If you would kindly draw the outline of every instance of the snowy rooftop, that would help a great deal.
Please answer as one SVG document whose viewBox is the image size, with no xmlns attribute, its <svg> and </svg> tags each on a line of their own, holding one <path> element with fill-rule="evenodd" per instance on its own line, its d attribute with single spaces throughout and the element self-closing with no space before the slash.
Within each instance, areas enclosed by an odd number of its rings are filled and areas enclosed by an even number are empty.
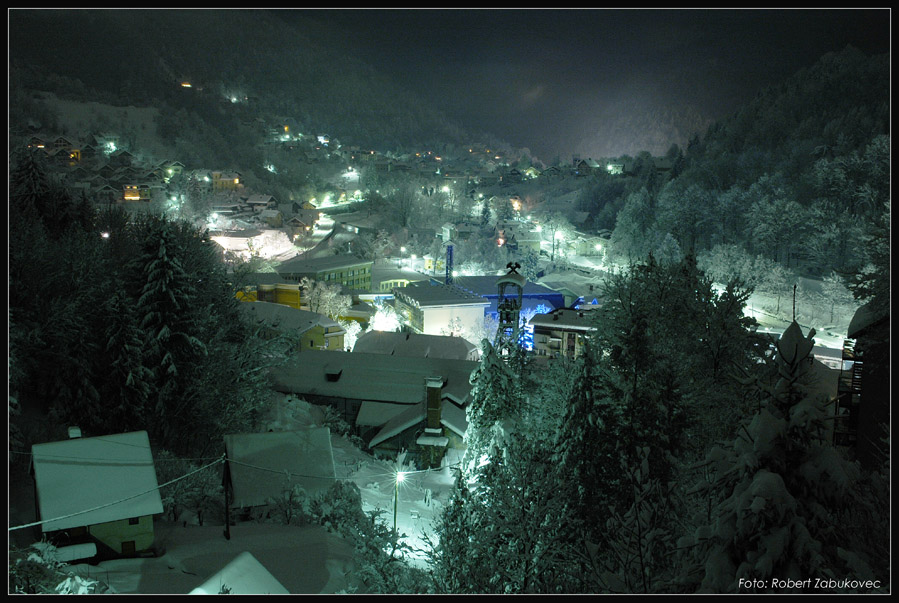
<svg viewBox="0 0 899 603">
<path fill-rule="evenodd" d="M 86 438 L 75 438 L 63 441 L 33 445 L 32 458 L 40 517 L 45 520 L 52 519 L 41 526 L 44 532 L 52 531 L 162 513 L 163 509 L 148 435 L 143 431 Z M 71 517 L 63 518 L 74 513 L 78 514 Z M 94 509 L 86 513 L 78 512 Z"/>
<path fill-rule="evenodd" d="M 395 414 L 385 423 L 380 431 L 369 441 L 368 446 L 373 447 L 391 438 L 424 421 L 427 417 L 427 405 L 425 401 L 407 407 L 401 412 Z M 452 430 L 460 437 L 464 437 L 467 426 L 464 410 L 452 402 L 446 400 L 441 407 L 441 424 Z"/>
<path fill-rule="evenodd" d="M 403 404 L 414 404 L 423 400 L 426 392 L 425 379 L 437 375 L 444 378 L 443 395 L 462 405 L 466 402 L 471 388 L 469 381 L 470 374 L 479 364 L 473 361 L 438 358 L 420 358 L 364 353 L 345 353 L 316 350 L 306 350 L 271 373 L 275 389 L 280 392 Z"/>
<path fill-rule="evenodd" d="M 189 593 L 193 595 L 208 594 L 221 594 L 226 587 L 228 594 L 291 594 L 250 552 L 243 552 L 219 571 Z"/>
<path fill-rule="evenodd" d="M 372 260 L 363 260 L 355 256 L 347 255 L 331 255 L 318 258 L 306 259 L 302 256 L 298 256 L 282 263 L 277 267 L 277 271 L 281 274 L 290 273 L 312 273 L 362 265 L 372 266 Z"/>
<path fill-rule="evenodd" d="M 413 283 L 408 286 L 395 288 L 394 292 L 396 296 L 412 302 L 419 306 L 468 305 L 480 305 L 487 306 L 489 302 L 479 295 L 473 293 L 453 285 L 448 285 L 432 281 L 428 283 Z"/>
<path fill-rule="evenodd" d="M 258 302 L 242 302 L 239 307 L 243 312 L 253 317 L 259 322 L 263 322 L 276 328 L 284 330 L 296 330 L 302 334 L 317 326 L 330 327 L 339 327 L 338 323 L 330 318 L 321 314 L 298 309 L 285 305 L 269 302 Z"/>
<path fill-rule="evenodd" d="M 501 279 L 506 279 L 508 275 L 501 276 L 466 276 L 454 277 L 453 281 L 455 285 L 479 296 L 498 296 L 498 284 Z M 520 277 L 520 281 L 523 281 L 523 295 L 556 295 L 556 291 L 543 285 L 537 283 L 525 281 L 524 277 L 520 275 L 515 275 Z"/>
<path fill-rule="evenodd" d="M 376 331 L 370 331 L 359 336 L 353 349 L 354 353 L 359 352 L 400 356 L 426 358 L 443 358 L 465 360 L 476 360 L 479 355 L 477 346 L 460 337 L 411 333 Z"/>
<path fill-rule="evenodd" d="M 335 478 L 334 463 L 330 440 L 330 431 L 326 426 L 292 431 L 225 435 L 225 441 L 234 496 L 233 507 L 251 507 L 267 504 L 267 499 L 279 496 L 287 484 L 299 484 L 310 494 L 325 490 L 331 486 Z"/>
<path fill-rule="evenodd" d="M 592 325 L 593 317 L 590 310 L 578 310 L 567 308 L 560 308 L 546 314 L 537 314 L 532 317 L 528 324 L 536 327 L 561 328 L 584 330 L 589 330 L 594 328 Z"/>
</svg>

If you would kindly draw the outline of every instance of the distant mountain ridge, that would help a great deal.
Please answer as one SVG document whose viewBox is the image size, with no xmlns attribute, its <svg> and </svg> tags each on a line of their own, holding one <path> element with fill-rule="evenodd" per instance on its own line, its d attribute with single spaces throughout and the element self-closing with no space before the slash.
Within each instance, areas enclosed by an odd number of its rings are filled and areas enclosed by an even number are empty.
<svg viewBox="0 0 899 603">
<path fill-rule="evenodd" d="M 139 105 L 166 103 L 182 107 L 181 80 L 223 99 L 232 92 L 254 98 L 257 111 L 290 117 L 316 131 L 337 133 L 357 144 L 389 150 L 401 146 L 424 146 L 450 143 L 467 144 L 480 136 L 468 133 L 369 66 L 340 52 L 338 35 L 317 23 L 306 28 L 293 26 L 263 10 L 18 10 L 10 12 L 10 63 L 18 75 L 10 80 L 47 90 L 47 83 L 72 84 L 85 99 Z M 61 95 L 65 90 L 53 89 L 48 91 Z M 105 99 L 91 98 L 100 93 Z"/>
</svg>

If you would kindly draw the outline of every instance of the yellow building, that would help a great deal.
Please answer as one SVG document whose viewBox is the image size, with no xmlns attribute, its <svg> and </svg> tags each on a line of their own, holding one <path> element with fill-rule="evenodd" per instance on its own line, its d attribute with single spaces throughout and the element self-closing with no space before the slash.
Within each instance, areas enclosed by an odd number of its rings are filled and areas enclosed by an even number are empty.
<svg viewBox="0 0 899 603">
<path fill-rule="evenodd" d="M 253 302 L 257 301 L 268 302 L 289 306 L 296 309 L 302 309 L 301 289 L 298 282 L 291 282 L 283 279 L 276 273 L 257 273 L 249 276 L 247 284 L 237 291 L 236 296 L 239 301 Z"/>
<path fill-rule="evenodd" d="M 211 171 L 212 187 L 213 191 L 219 191 L 238 190 L 242 187 L 241 180 L 241 175 L 237 172 Z"/>
<path fill-rule="evenodd" d="M 308 260 L 300 256 L 282 263 L 276 269 L 279 275 L 285 279 L 298 282 L 307 277 L 313 280 L 342 285 L 350 290 L 365 291 L 370 291 L 372 286 L 372 271 L 373 261 L 360 259 L 354 256 L 346 255 L 317 258 Z"/>
<path fill-rule="evenodd" d="M 315 350 L 345 351 L 344 337 L 346 332 L 337 322 L 323 315 L 270 302 L 253 302 L 239 305 L 241 309 L 246 312 L 255 323 L 263 327 L 261 336 L 266 339 L 271 339 L 281 335 L 293 335 L 299 337 L 296 351 Z"/>
</svg>

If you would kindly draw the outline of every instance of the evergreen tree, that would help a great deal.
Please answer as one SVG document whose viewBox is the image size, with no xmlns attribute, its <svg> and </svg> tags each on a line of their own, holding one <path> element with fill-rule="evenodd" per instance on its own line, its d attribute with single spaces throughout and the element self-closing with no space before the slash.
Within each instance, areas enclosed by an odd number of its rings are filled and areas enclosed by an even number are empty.
<svg viewBox="0 0 899 603">
<path fill-rule="evenodd" d="M 592 345 L 588 342 L 574 369 L 577 375 L 568 397 L 569 405 L 554 443 L 557 480 L 563 494 L 564 508 L 561 512 L 565 518 L 563 533 L 566 537 L 567 557 L 579 563 L 586 578 L 594 565 L 589 553 L 592 546 L 602 546 L 606 538 L 605 527 L 610 508 L 615 508 L 617 499 L 623 492 L 620 469 L 617 435 L 621 432 L 622 408 L 599 396 L 599 380 L 596 369 L 597 358 Z M 591 585 L 598 588 L 599 584 L 595 579 Z"/>
<path fill-rule="evenodd" d="M 521 394 L 517 377 L 509 365 L 500 358 L 493 345 L 483 339 L 481 347 L 482 353 L 480 363 L 470 376 L 471 389 L 470 400 L 466 407 L 467 428 L 465 436 L 466 450 L 463 460 L 463 465 L 466 476 L 473 471 L 486 453 L 492 436 L 492 429 L 497 423 L 518 417 L 521 410 Z"/>
<path fill-rule="evenodd" d="M 776 375 L 757 384 L 761 394 L 759 407 L 729 446 L 712 449 L 705 463 L 713 479 L 699 488 L 706 490 L 713 506 L 695 532 L 680 539 L 679 548 L 687 552 L 685 577 L 686 584 L 703 592 L 775 592 L 780 590 L 772 579 L 803 581 L 810 577 L 831 578 L 876 579 L 861 553 L 844 547 L 853 542 L 851 514 L 865 505 L 864 495 L 855 490 L 860 478 L 859 466 L 846 460 L 828 440 L 827 414 L 822 401 L 807 391 L 814 331 L 806 337 L 794 321 L 777 343 Z M 754 579 L 760 580 L 751 587 L 740 581 Z M 814 587 L 805 582 L 805 592 L 812 592 Z"/>
<path fill-rule="evenodd" d="M 485 229 L 490 223 L 491 221 L 491 212 L 489 204 L 486 199 L 481 203 L 480 226 Z"/>
<path fill-rule="evenodd" d="M 141 243 L 142 253 L 131 265 L 138 287 L 136 310 L 140 328 L 144 331 L 144 363 L 153 370 L 154 401 L 149 427 L 151 435 L 167 440 L 178 425 L 180 412 L 188 405 L 182 395 L 185 387 L 198 363 L 199 357 L 206 353 L 206 347 L 199 338 L 194 284 L 183 267 L 173 227 L 166 218 L 158 218 L 148 223 Z"/>
<path fill-rule="evenodd" d="M 143 428 L 144 422 L 149 414 L 147 403 L 152 393 L 153 372 L 144 364 L 143 345 L 143 331 L 139 329 L 133 311 L 121 292 L 117 292 L 107 301 L 104 313 L 109 322 L 105 330 L 106 347 L 101 355 L 104 366 L 108 367 L 101 389 L 102 398 L 107 401 L 105 427 L 110 431 L 123 432 Z"/>
</svg>

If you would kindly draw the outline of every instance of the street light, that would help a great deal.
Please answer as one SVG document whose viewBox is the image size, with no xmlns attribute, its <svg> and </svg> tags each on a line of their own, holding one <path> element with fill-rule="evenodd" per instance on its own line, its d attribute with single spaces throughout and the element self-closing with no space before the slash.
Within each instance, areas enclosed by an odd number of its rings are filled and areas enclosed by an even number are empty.
<svg viewBox="0 0 899 603">
<path fill-rule="evenodd" d="M 398 536 L 397 529 L 397 513 L 398 491 L 399 483 L 405 480 L 405 476 L 404 472 L 397 472 L 395 480 L 395 487 L 394 510 L 394 536 L 395 542 Z"/>
</svg>

